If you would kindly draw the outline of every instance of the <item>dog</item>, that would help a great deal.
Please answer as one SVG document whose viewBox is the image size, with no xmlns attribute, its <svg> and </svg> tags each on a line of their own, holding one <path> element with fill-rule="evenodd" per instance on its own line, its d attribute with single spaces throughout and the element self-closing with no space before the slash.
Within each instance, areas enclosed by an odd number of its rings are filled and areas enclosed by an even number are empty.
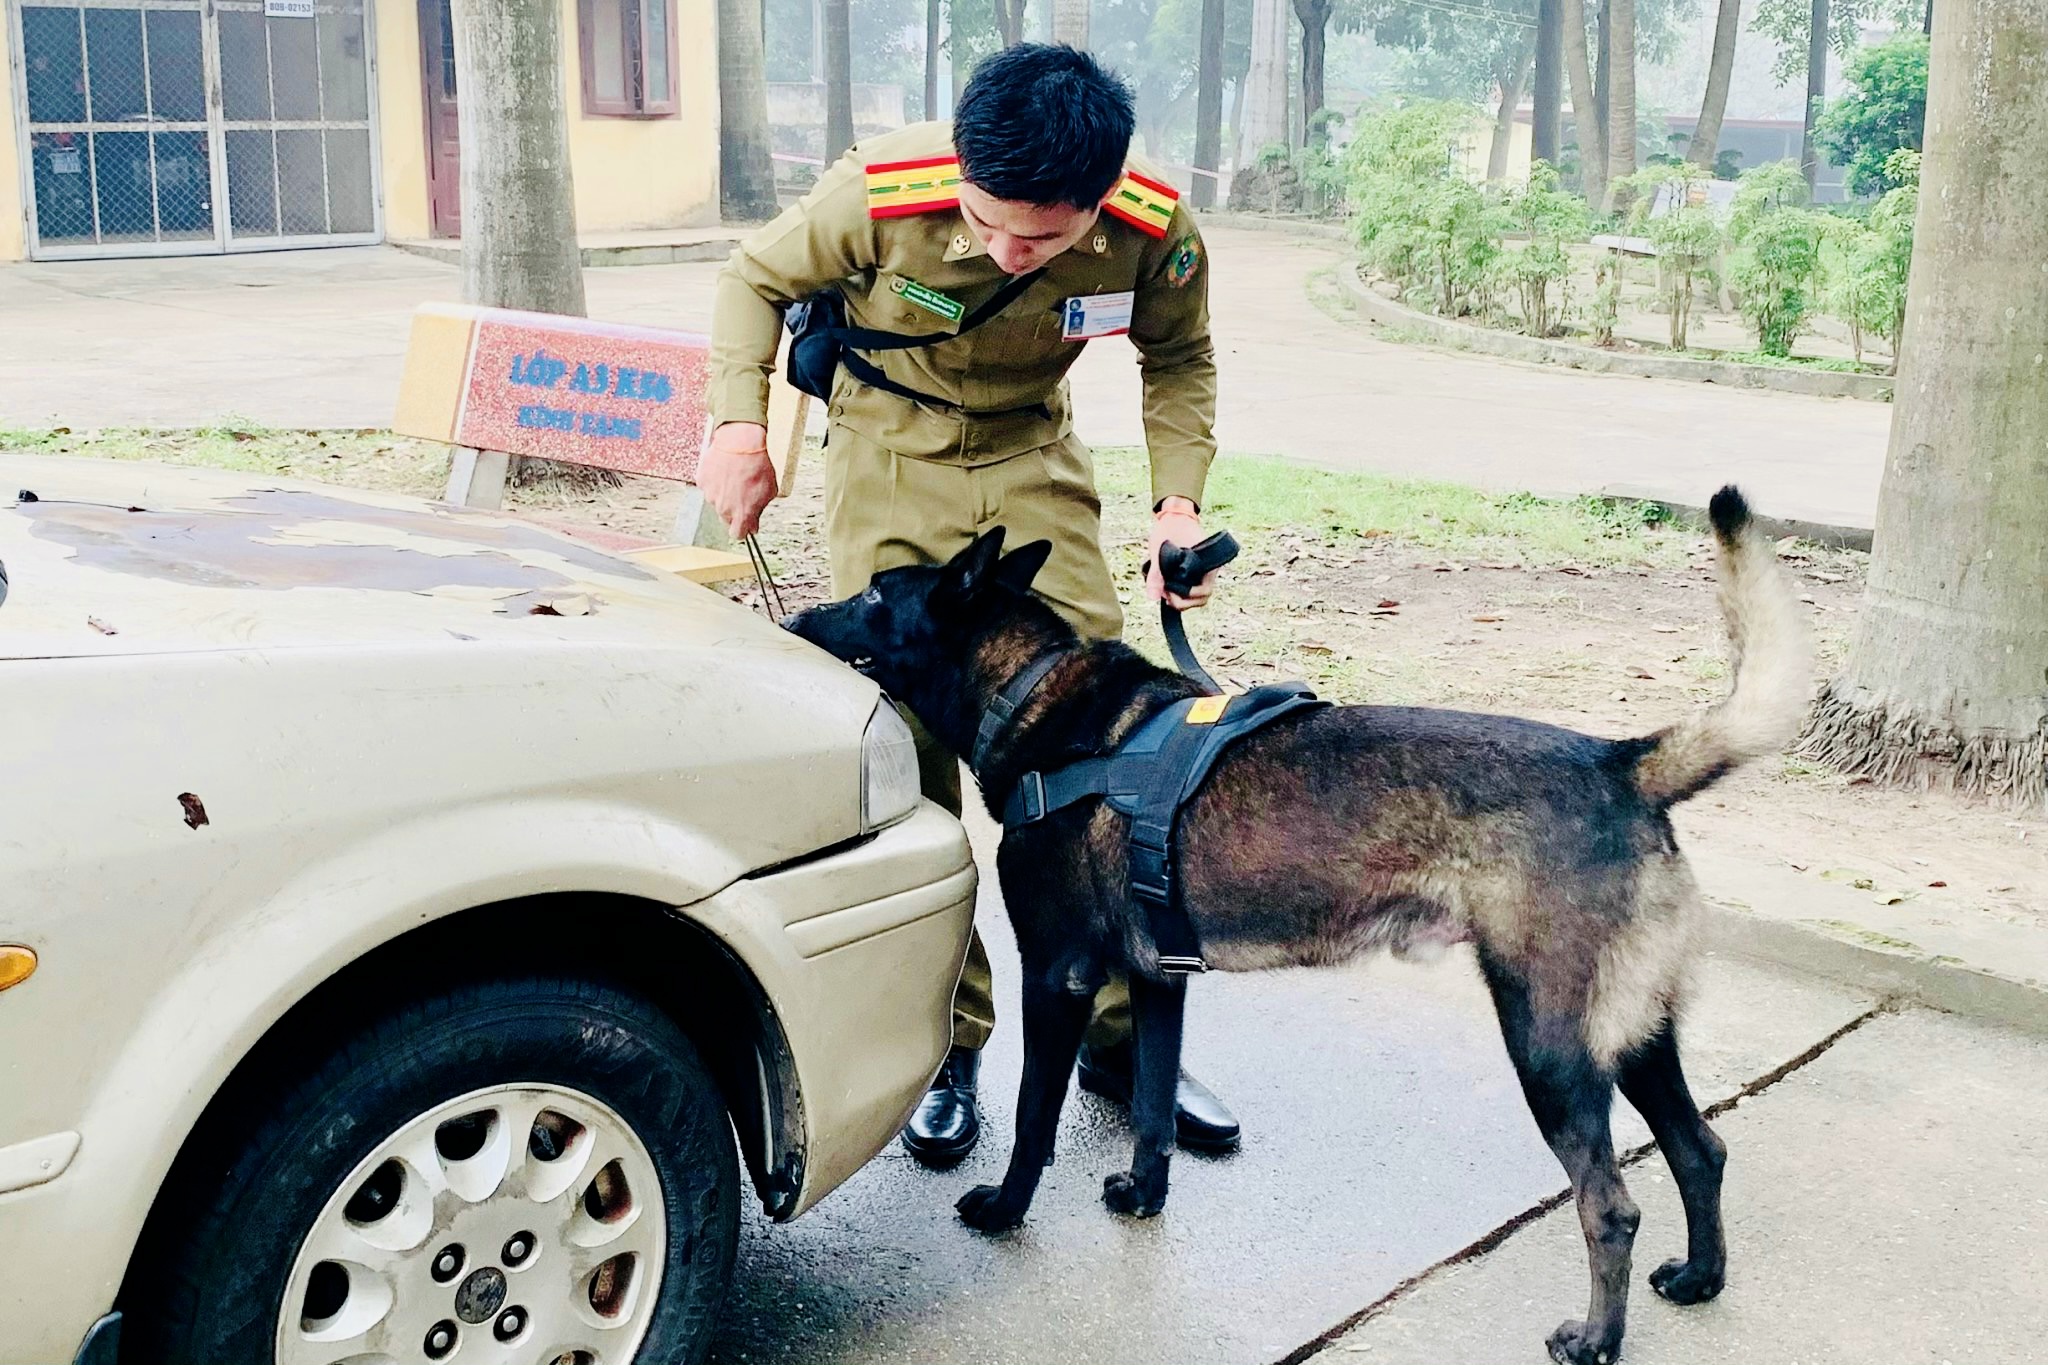
<svg viewBox="0 0 2048 1365">
<path fill-rule="evenodd" d="M 1809 644 L 1797 600 L 1738 490 L 1727 487 L 1710 501 L 1724 615 L 1736 662 L 1729 694 L 1697 716 L 1645 737 L 1612 741 L 1513 717 L 1365 704 L 1304 710 L 1247 735 L 1225 752 L 1179 818 L 1177 848 L 1182 899 L 1209 966 L 1231 972 L 1340 963 L 1381 948 L 1409 954 L 1472 941 L 1531 1114 L 1569 1177 L 1591 1264 L 1590 1311 L 1548 1337 L 1550 1356 L 1569 1365 L 1611 1365 L 1622 1346 L 1632 1246 L 1640 1218 L 1618 1169 L 1608 1119 L 1616 1086 L 1644 1116 L 1673 1172 L 1688 1216 L 1687 1254 L 1650 1275 L 1652 1289 L 1678 1305 L 1708 1301 L 1723 1289 L 1726 1259 L 1720 1201 L 1725 1146 L 1702 1118 L 1683 1075 L 1675 1025 L 1685 1001 L 1700 899 L 1668 813 L 1746 761 L 1780 749 L 1798 731 L 1810 694 Z M 1051 670 L 997 733 L 985 737 L 976 777 L 995 815 L 1021 776 L 1111 751 L 1149 717 L 1202 689 L 1117 642 L 1086 643 L 1028 589 L 1051 551 L 1042 540 L 1006 553 L 997 527 L 944 564 L 883 570 L 860 594 L 792 616 L 787 628 L 872 677 L 957 755 L 971 755 L 991 703 L 1022 671 L 1051 659 Z M 1004 832 L 997 869 L 1022 960 L 1024 1059 L 1012 1156 L 1000 1186 L 977 1186 L 957 1203 L 961 1219 L 988 1234 L 1021 1224 L 1047 1163 L 1094 993 L 1114 970 L 1129 978 L 1136 1045 L 1132 1168 L 1106 1178 L 1103 1200 L 1116 1213 L 1157 1215 L 1167 1194 L 1186 977 L 1163 972 L 1146 917 L 1127 893 L 1126 819 L 1097 797 Z"/>
</svg>

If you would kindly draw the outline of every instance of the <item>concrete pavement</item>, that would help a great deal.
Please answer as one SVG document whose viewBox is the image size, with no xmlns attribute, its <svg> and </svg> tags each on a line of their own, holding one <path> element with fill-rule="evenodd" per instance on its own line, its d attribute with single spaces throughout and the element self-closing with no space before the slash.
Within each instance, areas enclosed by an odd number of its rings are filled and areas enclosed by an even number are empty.
<svg viewBox="0 0 2048 1365">
<path fill-rule="evenodd" d="M 1225 451 L 1278 454 L 1323 465 L 1561 495 L 1617 491 L 1693 505 L 1733 478 L 1772 516 L 1846 527 L 1872 526 L 1890 412 L 1884 405 L 1571 372 L 1398 345 L 1324 313 L 1308 298 L 1309 277 L 1341 266 L 1341 253 L 1326 239 L 1219 225 L 1209 233 L 1221 382 L 1218 434 Z M 197 259 L 21 265 L 0 270 L 0 426 L 201 426 L 229 417 L 286 427 L 379 427 L 389 422 L 412 308 L 458 294 L 454 268 L 384 248 Z M 682 264 L 586 271 L 592 316 L 690 329 L 707 326 L 716 264 Z M 1093 345 L 1074 374 L 1080 430 L 1097 445 L 1141 443 L 1138 376 L 1127 345 Z"/>
<path fill-rule="evenodd" d="M 958 1170 L 930 1174 L 893 1149 L 820 1207 L 788 1227 L 746 1218 L 737 1281 L 713 1358 L 720 1365 L 1145 1365 L 1253 1365 L 1318 1357 L 1318 1365 L 1388 1358 L 1419 1362 L 1542 1361 L 1544 1335 L 1585 1308 L 1585 1253 L 1570 1210 L 1536 1218 L 1487 1257 L 1446 1265 L 1491 1232 L 1538 1209 L 1566 1183 L 1528 1116 L 1469 956 L 1426 967 L 1381 960 L 1342 970 L 1202 978 L 1191 990 L 1188 1065 L 1236 1105 L 1248 1130 L 1244 1151 L 1228 1159 L 1178 1158 L 1167 1212 L 1144 1224 L 1115 1219 L 1098 1204 L 1101 1177 L 1128 1165 L 1128 1134 L 1119 1112 L 1091 1096 L 1070 1096 L 1058 1153 L 1025 1229 L 995 1241 L 970 1233 L 953 1218 L 952 1201 L 1003 1169 L 1019 1064 L 1014 956 L 989 875 L 980 920 L 996 969 L 1001 1020 L 983 1071 L 990 1139 Z M 1638 1289 L 1626 1361 L 1646 1365 L 1738 1358 L 1809 1362 L 1889 1359 L 2018 1360 L 2034 1347 L 2023 1325 L 2048 1262 L 2038 1229 L 2048 1217 L 2048 1100 L 2037 1084 L 2048 1045 L 1922 1011 L 1886 1015 L 1869 993 L 1738 957 L 1709 957 L 1683 1036 L 1689 1071 L 1702 1104 L 1748 1095 L 1716 1124 L 1732 1148 L 1727 1212 L 1735 1262 L 1721 1302 L 1685 1313 Z M 1644 1214 L 1636 1279 L 1683 1246 L 1683 1219 L 1659 1157 L 1627 1173 Z M 1640 1119 L 1617 1104 L 1616 1142 L 1626 1150 L 1649 1141 Z M 971 816 L 977 848 L 991 848 L 993 829 Z M 1343 1327 L 1376 1305 L 1381 1312 L 1348 1336 Z"/>
</svg>

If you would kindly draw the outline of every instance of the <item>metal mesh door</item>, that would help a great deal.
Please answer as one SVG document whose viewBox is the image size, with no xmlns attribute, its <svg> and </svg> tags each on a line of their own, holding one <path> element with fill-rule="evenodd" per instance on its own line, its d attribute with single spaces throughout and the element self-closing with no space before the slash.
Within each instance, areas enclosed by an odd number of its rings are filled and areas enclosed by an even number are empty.
<svg viewBox="0 0 2048 1365">
<path fill-rule="evenodd" d="M 39 245 L 58 248 L 217 247 L 202 11 L 198 0 L 76 0 L 67 4 L 22 4 L 19 20 L 35 228 Z"/>
<path fill-rule="evenodd" d="M 365 0 L 96 0 L 21 0 L 8 6 L 17 28 L 36 256 L 151 254 L 375 241 L 379 230 Z"/>
<path fill-rule="evenodd" d="M 217 5 L 229 245 L 250 246 L 310 239 L 337 241 L 374 239 L 376 193 L 370 110 L 369 43 L 362 0 L 270 0 L 268 15 L 263 0 L 223 0 Z"/>
</svg>

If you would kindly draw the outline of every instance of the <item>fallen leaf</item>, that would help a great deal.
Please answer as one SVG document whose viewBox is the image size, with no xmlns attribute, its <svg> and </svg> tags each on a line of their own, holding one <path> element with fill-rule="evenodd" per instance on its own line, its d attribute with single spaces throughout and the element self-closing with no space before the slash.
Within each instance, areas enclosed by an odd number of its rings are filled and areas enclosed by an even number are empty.
<svg viewBox="0 0 2048 1365">
<path fill-rule="evenodd" d="M 1879 894 L 1873 898 L 1875 903 L 1888 906 L 1902 903 L 1908 898 L 1904 895 L 1899 893 Z"/>
<path fill-rule="evenodd" d="M 1382 599 L 1376 604 L 1378 609 L 1397 609 L 1401 604 L 1399 601 L 1391 599 Z"/>
<path fill-rule="evenodd" d="M 1946 888 L 1949 884 L 1943 880 L 1930 881 L 1927 885 L 1931 888 Z"/>
<path fill-rule="evenodd" d="M 183 810 L 185 823 L 194 830 L 210 823 L 210 819 L 200 798 L 191 792 L 179 793 L 178 800 Z"/>
<path fill-rule="evenodd" d="M 1788 859 L 1786 864 L 1796 871 L 1805 872 L 1810 865 L 1793 861 Z"/>
<path fill-rule="evenodd" d="M 1300 651 L 1305 654 L 1324 656 L 1332 655 L 1335 651 L 1330 646 L 1317 642 L 1304 642 L 1299 647 Z"/>
<path fill-rule="evenodd" d="M 111 636 L 118 634 L 117 630 L 95 617 L 87 617 L 87 624 L 102 635 Z"/>
<path fill-rule="evenodd" d="M 1638 666 L 1628 669 L 1628 675 L 1633 678 L 1641 680 L 1654 680 L 1655 675 Z"/>
<path fill-rule="evenodd" d="M 1681 627 L 1666 625 L 1658 625 L 1651 628 L 1658 633 L 1672 634 L 1681 633 L 1682 629 Z"/>
<path fill-rule="evenodd" d="M 1472 618 L 1475 623 L 1501 623 L 1506 618 L 1496 615 L 1479 615 Z"/>
</svg>

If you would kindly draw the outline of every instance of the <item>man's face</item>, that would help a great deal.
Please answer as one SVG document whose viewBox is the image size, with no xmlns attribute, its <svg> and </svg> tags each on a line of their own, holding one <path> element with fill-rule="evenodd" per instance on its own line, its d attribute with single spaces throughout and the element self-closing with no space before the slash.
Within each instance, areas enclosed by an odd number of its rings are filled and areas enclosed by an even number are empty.
<svg viewBox="0 0 2048 1365">
<path fill-rule="evenodd" d="M 1076 209 L 1066 205 L 1041 206 L 997 199 L 967 181 L 960 186 L 960 204 L 967 223 L 987 247 L 992 260 L 1009 275 L 1020 275 L 1041 267 L 1079 242 L 1095 225 L 1100 208 Z"/>
</svg>

